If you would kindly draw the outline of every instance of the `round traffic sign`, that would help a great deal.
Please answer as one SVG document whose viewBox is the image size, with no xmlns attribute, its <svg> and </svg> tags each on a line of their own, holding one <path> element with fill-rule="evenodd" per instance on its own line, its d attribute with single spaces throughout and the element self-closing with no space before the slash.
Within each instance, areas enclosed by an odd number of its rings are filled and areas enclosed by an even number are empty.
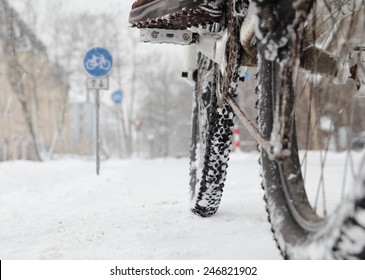
<svg viewBox="0 0 365 280">
<path fill-rule="evenodd" d="M 117 105 L 121 104 L 123 99 L 123 93 L 119 90 L 118 90 L 114 92 L 111 96 L 112 101 Z"/>
<path fill-rule="evenodd" d="M 108 74 L 112 68 L 113 64 L 113 59 L 111 54 L 105 48 L 95 47 L 86 52 L 85 57 L 84 55 L 83 63 L 85 71 L 91 76 L 96 77 L 100 77 L 104 76 Z"/>
</svg>

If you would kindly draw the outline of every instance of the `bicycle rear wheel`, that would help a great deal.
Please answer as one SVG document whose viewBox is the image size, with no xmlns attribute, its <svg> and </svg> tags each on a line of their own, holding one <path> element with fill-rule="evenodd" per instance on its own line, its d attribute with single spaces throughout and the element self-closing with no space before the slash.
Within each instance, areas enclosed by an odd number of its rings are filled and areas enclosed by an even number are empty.
<svg viewBox="0 0 365 280">
<path fill-rule="evenodd" d="M 289 69 L 284 62 L 285 50 L 292 42 L 282 47 L 274 59 L 268 56 L 266 43 L 262 37 L 260 50 L 261 58 L 259 74 L 259 126 L 265 137 L 270 137 L 275 129 L 274 117 L 279 95 L 275 93 L 282 91 L 284 86 L 289 87 L 291 96 L 288 100 L 295 105 L 289 121 L 291 128 L 289 139 L 291 155 L 280 161 L 272 161 L 265 151 L 261 151 L 261 158 L 263 185 L 267 210 L 276 242 L 284 258 L 291 259 L 365 259 L 365 149 L 355 139 L 360 139 L 365 130 L 365 100 L 359 92 L 356 80 L 347 79 L 343 72 L 346 67 L 352 71 L 361 65 L 361 61 L 351 59 L 355 54 L 361 57 L 361 52 L 354 51 L 365 41 L 364 25 L 365 11 L 362 1 L 324 1 L 326 5 L 316 4 L 312 12 L 312 16 L 326 13 L 335 30 L 329 29 L 320 36 L 315 33 L 311 34 L 315 39 L 317 45 L 321 43 L 322 49 L 333 55 L 335 63 L 332 74 L 324 78 L 306 73 L 295 74 L 295 69 Z M 347 17 L 338 17 L 345 5 L 350 6 L 355 3 L 363 5 L 353 10 Z M 320 68 L 321 57 L 312 55 L 313 70 Z M 284 35 L 286 26 L 278 24 L 276 32 Z M 289 83 L 287 77 L 288 71 L 293 71 Z M 343 85 L 338 85 L 339 80 L 343 80 Z"/>
</svg>

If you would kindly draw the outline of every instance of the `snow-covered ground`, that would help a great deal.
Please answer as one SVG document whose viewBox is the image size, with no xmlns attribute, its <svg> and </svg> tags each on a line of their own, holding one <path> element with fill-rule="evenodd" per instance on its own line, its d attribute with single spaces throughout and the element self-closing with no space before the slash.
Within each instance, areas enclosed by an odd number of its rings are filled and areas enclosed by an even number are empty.
<svg viewBox="0 0 365 280">
<path fill-rule="evenodd" d="M 225 192 L 220 210 L 214 217 L 203 219 L 193 215 L 188 210 L 188 159 L 131 160 L 127 161 L 114 160 L 103 162 L 100 177 L 95 176 L 95 162 L 77 159 L 65 159 L 40 163 L 21 161 L 0 163 L 0 259 L 281 259 L 272 237 L 265 213 L 257 160 L 259 155 L 254 153 L 233 157 L 229 164 L 229 175 Z"/>
<path fill-rule="evenodd" d="M 189 163 L 188 159 L 126 160 L 110 160 L 102 163 L 101 176 L 95 175 L 95 162 L 83 159 L 62 159 L 40 163 L 21 161 L 0 163 L 0 259 L 150 259 L 154 260 L 173 259 L 281 259 L 272 237 L 265 212 L 260 179 L 257 152 L 247 154 L 234 154 L 229 162 L 228 175 L 225 191 L 219 212 L 213 217 L 204 219 L 190 214 L 188 197 Z M 325 156 L 327 166 L 324 181 L 328 183 L 325 191 L 329 201 L 327 210 L 334 209 L 334 202 L 341 198 L 343 165 L 351 161 L 354 169 L 360 166 L 360 160 L 364 158 L 364 153 L 354 153 L 350 159 L 347 153 L 329 153 Z M 317 187 L 321 168 L 320 159 L 325 157 L 319 152 L 310 152 L 305 169 L 315 176 L 305 176 L 309 186 Z M 317 191 L 309 190 L 309 200 L 315 201 Z"/>
</svg>

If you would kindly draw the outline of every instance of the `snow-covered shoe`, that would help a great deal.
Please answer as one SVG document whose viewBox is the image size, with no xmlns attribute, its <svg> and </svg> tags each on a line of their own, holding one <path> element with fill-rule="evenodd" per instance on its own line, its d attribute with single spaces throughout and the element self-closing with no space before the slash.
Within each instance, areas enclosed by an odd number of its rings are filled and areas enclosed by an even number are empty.
<svg viewBox="0 0 365 280">
<path fill-rule="evenodd" d="M 176 29 L 182 30 L 192 27 L 200 27 L 216 25 L 221 23 L 223 13 L 222 10 L 222 6 L 224 1 L 220 0 L 137 0 L 133 5 L 130 14 L 129 21 L 132 25 L 132 27 L 143 28 Z"/>
</svg>

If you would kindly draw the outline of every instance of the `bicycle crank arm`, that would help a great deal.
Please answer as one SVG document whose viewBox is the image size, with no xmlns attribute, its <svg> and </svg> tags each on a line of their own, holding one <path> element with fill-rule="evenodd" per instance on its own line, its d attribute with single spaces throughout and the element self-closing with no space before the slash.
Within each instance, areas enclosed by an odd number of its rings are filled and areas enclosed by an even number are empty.
<svg viewBox="0 0 365 280">
<path fill-rule="evenodd" d="M 308 71 L 312 74 L 317 74 L 331 79 L 336 78 L 337 70 L 337 60 L 335 56 L 330 53 L 320 49 L 313 46 L 311 46 L 302 51 L 300 65 L 301 70 Z"/>
<path fill-rule="evenodd" d="M 358 96 L 365 97 L 365 46 L 361 46 L 355 47 L 351 54 L 352 60 L 347 63 L 339 64 L 338 63 L 339 58 L 328 52 L 319 48 L 311 46 L 302 51 L 300 66 L 301 70 L 308 71 L 312 74 L 316 74 L 331 79 L 334 84 L 346 84 L 349 78 L 356 81 L 358 89 Z"/>
</svg>

